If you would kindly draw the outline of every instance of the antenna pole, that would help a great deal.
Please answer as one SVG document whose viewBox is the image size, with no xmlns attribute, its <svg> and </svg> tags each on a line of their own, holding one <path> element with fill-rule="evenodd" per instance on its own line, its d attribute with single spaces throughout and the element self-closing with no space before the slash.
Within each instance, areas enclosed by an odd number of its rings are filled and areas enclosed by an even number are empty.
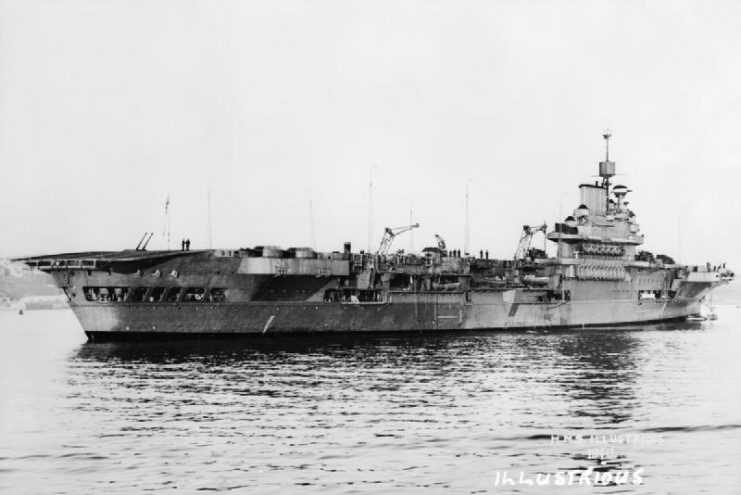
<svg viewBox="0 0 741 495">
<path fill-rule="evenodd" d="M 469 251 L 470 232 L 469 221 L 469 186 L 473 179 L 469 179 L 466 184 L 465 204 L 465 208 L 464 245 L 464 254 L 468 255 Z"/>
<path fill-rule="evenodd" d="M 209 249 L 213 249 L 212 238 L 212 227 L 211 204 L 211 191 L 209 188 L 207 195 L 208 209 L 207 207 L 208 223 L 208 233 Z"/>
<path fill-rule="evenodd" d="M 146 251 L 146 249 L 154 234 L 153 232 L 150 232 L 148 237 L 143 244 L 140 249 L 142 251 Z M 146 232 L 145 234 L 145 238 L 147 236 Z"/>
<path fill-rule="evenodd" d="M 310 220 L 311 236 L 312 248 L 316 250 L 316 242 L 315 229 L 313 209 L 313 204 L 311 194 L 309 190 L 309 206 Z"/>
<path fill-rule="evenodd" d="M 166 220 L 166 240 L 167 250 L 170 250 L 171 247 L 170 242 L 170 218 L 169 207 L 170 201 L 169 192 L 168 192 L 165 206 Z"/>
<path fill-rule="evenodd" d="M 611 131 L 607 128 L 603 133 L 603 137 L 605 140 L 605 154 L 604 170 L 599 171 L 603 178 L 603 183 L 606 191 L 605 208 L 605 215 L 607 215 L 609 211 L 610 178 L 614 172 L 614 168 L 609 159 L 609 140 L 611 137 Z"/>
<path fill-rule="evenodd" d="M 411 200 L 409 200 L 409 225 L 410 225 L 414 224 L 413 219 L 413 204 Z M 412 253 L 414 252 L 414 232 L 412 229 L 410 232 L 410 243 L 409 252 Z"/>
<path fill-rule="evenodd" d="M 545 219 L 544 218 L 543 225 L 544 226 L 543 233 L 543 247 L 544 245 L 543 252 L 546 253 L 547 251 L 547 224 Z M 547 258 L 547 253 L 546 256 Z"/>
<path fill-rule="evenodd" d="M 141 248 L 142 244 L 147 236 L 148 234 L 146 231 L 143 236 L 140 240 L 135 249 L 137 251 L 139 251 Z"/>
<path fill-rule="evenodd" d="M 681 263 L 683 259 L 682 254 L 682 230 L 681 215 L 678 221 L 678 262 Z"/>
<path fill-rule="evenodd" d="M 368 253 L 373 253 L 373 171 L 379 167 L 375 166 L 370 167 L 369 174 L 369 181 L 368 220 L 368 234 L 367 238 L 368 242 Z"/>
</svg>

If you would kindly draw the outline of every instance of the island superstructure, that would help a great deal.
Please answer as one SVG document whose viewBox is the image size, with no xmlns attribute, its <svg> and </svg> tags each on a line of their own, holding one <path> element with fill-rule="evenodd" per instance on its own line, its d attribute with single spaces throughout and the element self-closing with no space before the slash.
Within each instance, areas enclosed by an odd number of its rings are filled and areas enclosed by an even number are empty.
<svg viewBox="0 0 741 495">
<path fill-rule="evenodd" d="M 627 207 L 628 187 L 612 184 L 616 164 L 609 159 L 609 133 L 605 133 L 606 157 L 599 165 L 599 181 L 580 185 L 580 206 L 548 232 L 546 238 L 557 246 L 555 257 L 547 257 L 544 251 L 529 247 L 533 235 L 548 226 L 525 226 L 514 258 L 499 260 L 470 256 L 446 249 L 444 241 L 437 235 L 438 245 L 418 253 L 388 252 L 395 235 L 418 225 L 387 230 L 377 253 L 352 252 L 350 242 L 340 251 L 326 253 L 303 247 L 284 249 L 275 246 L 187 251 L 157 251 L 133 250 L 63 254 L 22 259 L 27 265 L 50 273 L 67 296 L 70 304 L 90 340 L 191 336 L 226 336 L 307 332 L 512 330 L 603 326 L 684 319 L 700 313 L 701 301 L 712 289 L 735 278 L 733 272 L 723 266 L 677 264 L 670 257 L 637 250 L 644 242 L 635 214 Z"/>
</svg>

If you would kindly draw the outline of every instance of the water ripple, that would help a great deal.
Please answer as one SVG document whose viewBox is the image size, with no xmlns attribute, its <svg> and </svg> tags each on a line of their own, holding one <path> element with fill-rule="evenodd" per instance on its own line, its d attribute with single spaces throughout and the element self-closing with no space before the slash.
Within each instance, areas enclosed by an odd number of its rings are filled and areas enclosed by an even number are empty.
<svg viewBox="0 0 741 495">
<path fill-rule="evenodd" d="M 188 492 L 224 491 L 282 493 L 298 490 L 326 494 L 413 492 L 429 489 L 453 493 L 492 493 L 496 472 L 505 470 L 530 474 L 589 469 L 600 474 L 645 469 L 645 484 L 635 488 L 613 484 L 600 488 L 608 493 L 686 493 L 689 487 L 730 494 L 739 482 L 733 459 L 741 460 L 741 405 L 738 394 L 738 360 L 740 312 L 736 310 L 735 324 L 711 326 L 679 325 L 569 332 L 500 333 L 265 338 L 230 341 L 80 344 L 57 327 L 40 325 L 32 336 L 15 334 L 13 345 L 0 346 L 1 428 L 0 489 L 20 492 L 31 477 L 48 487 L 34 492 L 73 493 L 101 491 L 108 493 L 155 492 L 175 488 Z M 41 350 L 31 343 L 41 341 L 48 343 Z M 594 458 L 602 450 L 606 459 Z"/>
</svg>

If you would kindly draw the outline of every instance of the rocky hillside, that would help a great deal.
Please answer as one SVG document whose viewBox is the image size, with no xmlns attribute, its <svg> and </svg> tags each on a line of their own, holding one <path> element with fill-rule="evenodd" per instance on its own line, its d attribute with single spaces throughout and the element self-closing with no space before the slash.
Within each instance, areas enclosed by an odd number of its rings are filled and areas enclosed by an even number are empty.
<svg viewBox="0 0 741 495">
<path fill-rule="evenodd" d="M 24 264 L 12 262 L 13 261 L 0 259 L 0 298 L 8 298 L 13 301 L 32 296 L 53 296 L 62 294 L 60 290 L 55 286 L 51 277 L 47 274 L 37 270 L 32 270 Z"/>
</svg>

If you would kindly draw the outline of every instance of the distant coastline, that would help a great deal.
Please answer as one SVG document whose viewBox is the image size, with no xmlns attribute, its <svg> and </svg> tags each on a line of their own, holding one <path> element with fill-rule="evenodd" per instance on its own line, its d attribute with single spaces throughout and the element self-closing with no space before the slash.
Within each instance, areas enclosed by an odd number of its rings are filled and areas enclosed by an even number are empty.
<svg viewBox="0 0 741 495">
<path fill-rule="evenodd" d="M 51 277 L 47 274 L 37 270 L 32 270 L 23 264 L 0 258 L 0 310 L 21 310 L 54 309 L 67 307 L 66 298 L 60 289 L 55 286 Z"/>
<path fill-rule="evenodd" d="M 719 287 L 713 292 L 713 305 L 728 305 L 741 306 L 741 286 L 731 283 L 731 284 Z"/>
</svg>

